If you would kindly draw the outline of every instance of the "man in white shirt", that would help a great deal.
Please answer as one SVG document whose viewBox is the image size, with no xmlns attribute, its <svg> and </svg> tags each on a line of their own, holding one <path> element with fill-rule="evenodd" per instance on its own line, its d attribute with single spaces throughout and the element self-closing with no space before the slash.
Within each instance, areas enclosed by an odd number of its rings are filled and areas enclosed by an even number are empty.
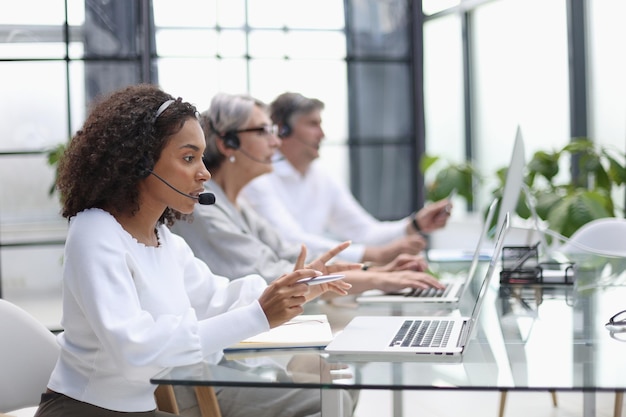
<svg viewBox="0 0 626 417">
<path fill-rule="evenodd" d="M 319 157 L 319 150 L 324 134 L 321 124 L 321 112 L 325 105 L 319 100 L 305 97 L 300 94 L 288 92 L 277 97 L 271 105 L 271 118 L 279 127 L 279 135 L 283 140 L 280 150 L 284 158 L 275 163 L 273 172 L 256 178 L 242 190 L 242 196 L 277 229 L 286 241 L 305 243 L 312 252 L 321 253 L 337 245 L 342 240 L 352 240 L 352 245 L 341 254 L 342 259 L 352 262 L 369 262 L 380 264 L 389 262 L 401 253 L 418 254 L 425 246 L 425 241 L 421 233 L 428 233 L 445 226 L 450 213 L 451 205 L 447 199 L 428 205 L 416 213 L 398 221 L 379 221 L 367 212 L 356 200 L 347 187 L 332 178 L 316 161 Z"/>
</svg>

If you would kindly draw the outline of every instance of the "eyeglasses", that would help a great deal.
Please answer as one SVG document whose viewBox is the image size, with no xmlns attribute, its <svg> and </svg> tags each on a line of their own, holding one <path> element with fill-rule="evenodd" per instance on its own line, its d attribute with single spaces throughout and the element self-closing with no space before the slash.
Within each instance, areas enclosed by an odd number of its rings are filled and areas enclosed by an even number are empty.
<svg viewBox="0 0 626 417">
<path fill-rule="evenodd" d="M 611 332 L 626 332 L 626 310 L 623 310 L 613 315 L 605 325 Z"/>
<path fill-rule="evenodd" d="M 256 132 L 257 132 L 263 135 L 270 135 L 277 136 L 278 132 L 278 127 L 279 126 L 271 124 L 273 125 L 266 125 L 258 127 L 236 130 L 235 133 Z"/>
</svg>

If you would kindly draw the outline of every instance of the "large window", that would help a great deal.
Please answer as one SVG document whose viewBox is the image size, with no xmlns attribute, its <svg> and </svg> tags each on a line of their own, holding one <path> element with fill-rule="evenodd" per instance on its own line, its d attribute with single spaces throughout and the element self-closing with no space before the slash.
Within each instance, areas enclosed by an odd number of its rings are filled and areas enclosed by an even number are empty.
<svg viewBox="0 0 626 417">
<path fill-rule="evenodd" d="M 485 175 L 491 175 L 499 168 L 506 167 L 510 158 L 517 125 L 521 127 L 526 147 L 527 161 L 537 149 L 550 150 L 562 147 L 570 140 L 569 126 L 568 51 L 565 2 L 537 0 L 503 0 L 489 3 L 475 10 L 472 21 L 473 57 L 473 81 L 474 92 L 472 113 L 474 130 L 475 161 Z"/>
<path fill-rule="evenodd" d="M 55 173 L 47 162 L 46 151 L 67 140 L 82 124 L 89 104 L 95 96 L 141 81 L 157 83 L 166 91 L 193 103 L 201 110 L 207 109 L 215 92 L 248 93 L 268 103 L 285 90 L 296 91 L 325 101 L 324 126 L 327 137 L 321 159 L 328 169 L 348 182 L 347 145 L 348 125 L 346 46 L 343 0 L 178 0 L 155 0 L 147 2 L 139 0 L 20 0 L 3 9 L 0 15 L 0 71 L 2 83 L 0 152 L 2 184 L 0 196 L 0 283 L 4 296 L 10 297 L 24 290 L 58 288 L 66 221 L 60 217 L 58 197 L 48 195 Z"/>
<path fill-rule="evenodd" d="M 464 128 L 463 63 L 461 20 L 458 15 L 452 14 L 439 19 L 428 21 L 424 24 L 424 99 L 426 104 L 424 108 L 426 131 L 426 149 L 429 154 L 436 155 L 453 162 L 462 162 L 466 157 Z"/>
<path fill-rule="evenodd" d="M 625 60 L 618 51 L 624 7 L 620 1 L 548 0 L 423 0 L 425 17 L 424 32 L 424 78 L 426 129 L 426 152 L 454 160 L 469 156 L 484 176 L 492 179 L 495 170 L 506 166 L 510 158 L 516 127 L 520 126 L 526 145 L 527 160 L 538 150 L 559 149 L 575 136 L 583 135 L 624 148 L 626 124 L 626 106 L 623 101 Z M 477 208 L 485 207 L 493 184 L 488 181 L 477 193 L 478 201 Z M 563 175 L 567 175 L 567 167 L 563 167 Z"/>
<path fill-rule="evenodd" d="M 626 151 L 626 55 L 620 50 L 619 46 L 626 37 L 626 27 L 623 20 L 626 15 L 626 2 L 618 0 L 589 0 L 589 22 L 590 32 L 589 39 L 590 105 L 590 136 L 601 144 L 614 146 L 622 151 Z"/>
</svg>

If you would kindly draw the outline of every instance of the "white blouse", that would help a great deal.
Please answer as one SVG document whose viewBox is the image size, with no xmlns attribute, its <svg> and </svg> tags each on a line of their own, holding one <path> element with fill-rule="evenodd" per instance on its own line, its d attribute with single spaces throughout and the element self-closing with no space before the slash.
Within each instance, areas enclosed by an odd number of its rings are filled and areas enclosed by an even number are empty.
<svg viewBox="0 0 626 417">
<path fill-rule="evenodd" d="M 127 412 L 149 411 L 155 408 L 154 389 L 148 379 L 164 368 L 206 361 L 218 362 L 222 349 L 241 340 L 269 329 L 269 324 L 257 300 L 267 285 L 262 278 L 254 275 L 231 281 L 213 274 L 205 263 L 196 258 L 184 240 L 173 234 L 164 226 L 158 227 L 159 247 L 148 247 L 138 242 L 106 211 L 91 208 L 71 218 L 64 255 L 62 334 L 58 338 L 61 348 L 60 357 L 50 379 L 48 387 L 75 399 L 108 409 Z"/>
</svg>

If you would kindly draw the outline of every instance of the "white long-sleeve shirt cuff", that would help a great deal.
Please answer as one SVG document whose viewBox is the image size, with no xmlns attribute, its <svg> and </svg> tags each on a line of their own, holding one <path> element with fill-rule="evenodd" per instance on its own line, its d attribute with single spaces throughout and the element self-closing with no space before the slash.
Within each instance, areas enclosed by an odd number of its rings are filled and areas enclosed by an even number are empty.
<svg viewBox="0 0 626 417">
<path fill-rule="evenodd" d="M 215 354 L 218 353 L 225 348 L 252 336 L 269 330 L 269 323 L 258 301 L 254 301 L 248 305 L 231 310 L 223 314 L 204 320 L 200 321 L 198 329 L 202 346 L 203 358 L 215 358 Z"/>
</svg>

